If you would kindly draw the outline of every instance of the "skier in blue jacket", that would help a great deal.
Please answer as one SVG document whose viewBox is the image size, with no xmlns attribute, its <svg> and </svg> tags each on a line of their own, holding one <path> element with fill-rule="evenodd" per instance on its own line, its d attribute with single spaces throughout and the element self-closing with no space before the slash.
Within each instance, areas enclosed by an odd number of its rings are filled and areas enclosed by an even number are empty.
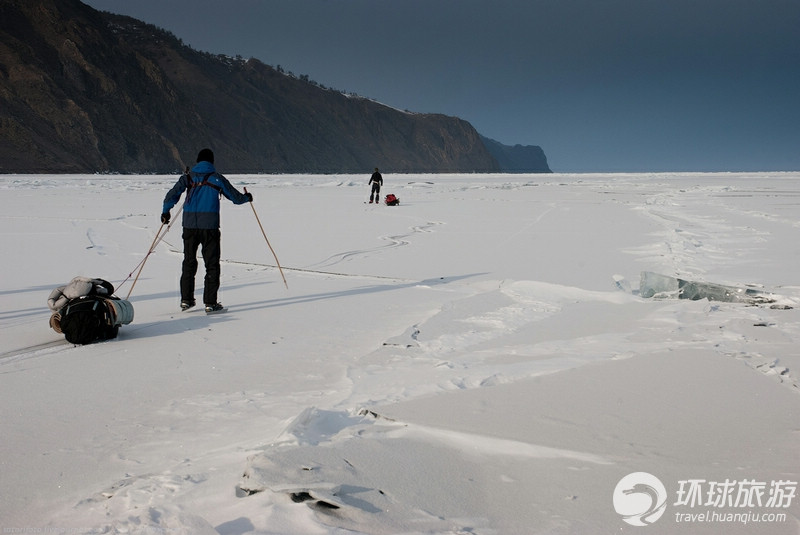
<svg viewBox="0 0 800 535">
<path fill-rule="evenodd" d="M 252 194 L 239 192 L 223 175 L 217 172 L 214 166 L 214 153 L 208 148 L 199 151 L 196 165 L 188 172 L 182 175 L 164 198 L 161 221 L 164 225 L 170 222 L 170 210 L 176 205 L 185 190 L 186 197 L 183 209 L 183 228 L 184 256 L 180 281 L 181 301 L 180 308 L 185 311 L 195 305 L 195 278 L 198 266 L 197 255 L 198 247 L 202 247 L 202 252 L 205 268 L 205 282 L 203 299 L 206 312 L 216 312 L 224 308 L 217 298 L 220 281 L 221 234 L 220 229 L 220 198 L 223 196 L 238 205 L 253 201 Z"/>
</svg>

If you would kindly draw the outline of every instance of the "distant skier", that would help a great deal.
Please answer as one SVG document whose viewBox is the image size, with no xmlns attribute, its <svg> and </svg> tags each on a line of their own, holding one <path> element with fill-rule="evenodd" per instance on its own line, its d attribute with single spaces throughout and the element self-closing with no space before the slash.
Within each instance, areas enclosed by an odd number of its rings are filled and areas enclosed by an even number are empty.
<svg viewBox="0 0 800 535">
<path fill-rule="evenodd" d="M 376 167 L 368 183 L 372 185 L 369 203 L 380 203 L 380 190 L 383 183 L 382 175 L 380 173 L 378 168 Z"/>
<path fill-rule="evenodd" d="M 164 198 L 161 222 L 167 224 L 170 220 L 170 209 L 176 205 L 184 191 L 187 191 L 183 212 L 183 229 L 184 257 L 180 281 L 181 301 L 180 307 L 183 311 L 195 306 L 194 290 L 196 273 L 198 268 L 197 253 L 198 247 L 202 246 L 202 254 L 205 266 L 204 293 L 203 299 L 207 313 L 217 312 L 225 309 L 217 300 L 220 278 L 221 235 L 220 230 L 220 198 L 223 196 L 238 205 L 253 201 L 252 194 L 239 192 L 223 175 L 217 172 L 213 164 L 215 154 L 209 149 L 205 148 L 199 152 L 196 165 L 187 173 L 183 174 Z"/>
</svg>

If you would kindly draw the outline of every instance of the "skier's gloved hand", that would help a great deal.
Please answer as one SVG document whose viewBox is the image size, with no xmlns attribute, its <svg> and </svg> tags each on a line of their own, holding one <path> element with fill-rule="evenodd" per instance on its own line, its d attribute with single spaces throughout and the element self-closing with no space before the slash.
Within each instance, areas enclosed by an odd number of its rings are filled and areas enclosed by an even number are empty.
<svg viewBox="0 0 800 535">
<path fill-rule="evenodd" d="M 168 224 L 171 216 L 169 212 L 164 212 L 166 213 L 162 213 L 161 216 L 160 221 L 161 219 L 162 224 Z"/>
<path fill-rule="evenodd" d="M 250 192 L 246 192 L 245 195 L 247 198 L 247 202 L 253 202 L 253 196 Z"/>
</svg>

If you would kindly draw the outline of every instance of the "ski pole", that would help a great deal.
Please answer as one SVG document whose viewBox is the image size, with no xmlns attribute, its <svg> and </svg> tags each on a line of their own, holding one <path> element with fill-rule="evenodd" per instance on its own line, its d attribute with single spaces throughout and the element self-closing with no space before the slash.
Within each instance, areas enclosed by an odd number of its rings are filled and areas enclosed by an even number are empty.
<svg viewBox="0 0 800 535">
<path fill-rule="evenodd" d="M 163 239 L 169 231 L 171 227 L 183 210 L 183 204 L 172 221 L 168 225 L 162 222 L 162 224 L 158 231 L 154 240 L 145 256 L 120 285 L 121 287 L 130 278 L 134 271 L 138 268 L 138 271 L 125 300 L 128 300 L 149 256 L 154 252 L 155 248 Z M 166 230 L 162 233 L 165 225 L 167 225 Z"/>
<path fill-rule="evenodd" d="M 276 254 L 269 241 L 264 230 L 263 226 L 260 221 L 259 217 L 255 209 L 251 199 L 250 204 L 259 226 L 267 244 L 275 259 L 278 268 L 282 277 L 284 284 L 288 290 L 288 284 Z M 244 191 L 247 194 L 247 190 L 245 186 Z"/>
</svg>

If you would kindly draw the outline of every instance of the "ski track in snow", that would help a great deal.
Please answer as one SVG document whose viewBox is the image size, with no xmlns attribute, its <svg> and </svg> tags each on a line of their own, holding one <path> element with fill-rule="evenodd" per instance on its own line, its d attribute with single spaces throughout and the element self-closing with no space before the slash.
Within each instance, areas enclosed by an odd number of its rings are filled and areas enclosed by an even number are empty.
<svg viewBox="0 0 800 535">
<path fill-rule="evenodd" d="M 295 516 L 295 524 L 318 530 L 319 524 L 367 533 L 424 532 L 449 533 L 492 533 L 488 520 L 474 513 L 481 507 L 464 474 L 453 473 L 446 458 L 457 454 L 465 459 L 464 471 L 480 483 L 478 465 L 484 457 L 543 459 L 564 464 L 574 471 L 614 463 L 615 459 L 592 453 L 391 420 L 379 414 L 379 406 L 460 390 L 487 388 L 608 361 L 689 348 L 707 350 L 741 362 L 800 395 L 797 371 L 769 353 L 776 347 L 794 348 L 800 332 L 800 322 L 779 321 L 784 311 L 726 303 L 642 300 L 621 276 L 616 289 L 610 272 L 607 292 L 535 280 L 454 281 L 453 288 L 439 288 L 413 279 L 339 273 L 324 269 L 413 245 L 414 235 L 433 232 L 448 221 L 428 221 L 409 226 L 409 233 L 379 236 L 386 244 L 336 253 L 303 268 L 283 267 L 299 274 L 383 279 L 440 293 L 439 306 L 385 335 L 383 343 L 372 350 L 343 359 L 344 379 L 327 391 L 300 391 L 279 401 L 264 392 L 229 392 L 178 399 L 162 409 L 164 428 L 142 429 L 143 441 L 124 462 L 148 467 L 149 444 L 163 439 L 192 441 L 194 421 L 221 426 L 209 451 L 195 446 L 190 455 L 164 472 L 135 471 L 84 497 L 60 519 L 93 520 L 100 527 L 124 532 L 150 528 L 207 534 L 260 532 L 244 515 L 216 525 L 181 505 L 206 498 L 201 489 L 223 476 L 232 482 L 229 489 L 245 512 L 257 503 L 267 517 Z M 643 265 L 656 265 L 669 274 L 703 279 L 717 263 L 752 265 L 753 256 L 731 257 L 731 249 L 759 249 L 771 235 L 753 226 L 733 226 L 720 214 L 736 209 L 713 196 L 737 193 L 726 187 L 703 186 L 676 192 L 659 186 L 621 181 L 585 186 L 620 198 L 658 227 L 650 243 L 624 250 Z M 11 366 L 74 347 L 55 340 L 0 353 L 0 374 L 11 373 Z M 153 188 L 150 179 L 74 179 L 58 187 L 142 190 Z M 113 234 L 93 227 L 86 229 L 87 248 L 103 257 L 121 254 Z M 451 486 L 449 501 L 433 496 L 413 480 L 421 472 L 432 478 L 462 482 Z M 22 310 L 0 314 L 3 331 L 47 316 Z M 176 336 L 181 329 L 138 321 L 125 329 L 138 337 L 156 331 Z M 460 189 L 470 194 L 483 189 L 513 190 L 539 186 L 540 182 L 468 185 Z M 509 241 L 536 228 L 558 205 L 550 202 L 544 211 L 508 236 Z M 48 180 L 14 179 L 0 187 L 42 189 L 54 187 Z M 786 215 L 749 211 L 748 216 L 798 228 L 800 224 Z M 237 438 L 243 413 L 254 420 L 263 419 L 263 430 Z M 245 467 L 240 479 L 215 472 L 218 464 L 236 465 L 238 459 Z M 232 258 L 226 261 L 233 269 L 275 268 L 269 265 Z M 361 182 L 334 180 L 314 187 L 362 187 Z M 783 293 L 788 303 L 800 302 L 800 288 L 786 286 Z M 305 403 L 305 408 L 288 421 L 280 421 L 274 414 L 288 412 Z M 140 216 L 118 219 L 132 230 L 152 231 L 133 222 Z M 697 198 L 711 198 L 712 214 Z M 282 429 L 270 442 L 264 434 Z M 305 515 L 298 513 L 298 504 L 308 505 Z M 191 316 L 170 315 L 185 323 Z M 427 509 L 429 503 L 439 503 L 440 510 Z M 380 459 L 393 459 L 390 469 Z M 306 405 L 316 397 L 320 406 Z M 164 242 L 173 254 L 181 252 Z M 122 339 L 107 344 L 131 343 Z"/>
<path fill-rule="evenodd" d="M 796 227 L 800 225 L 796 219 L 760 212 L 739 210 L 728 201 L 737 195 L 730 186 L 705 186 L 649 195 L 643 204 L 636 208 L 664 229 L 656 234 L 657 241 L 649 245 L 627 251 L 642 257 L 643 261 L 662 259 L 669 273 L 689 279 L 704 277 L 708 265 L 742 262 L 759 262 L 759 258 L 735 250 L 757 248 L 771 237 L 769 233 L 749 225 L 731 225 L 729 215 L 747 215 L 756 219 L 763 218 L 781 222 Z M 774 196 L 774 192 L 768 190 L 760 192 L 751 192 L 743 197 L 758 195 Z M 796 197 L 796 193 L 781 192 L 781 196 Z M 747 260 L 739 260 L 731 255 L 732 251 Z"/>
<path fill-rule="evenodd" d="M 409 239 L 416 233 L 428 233 L 433 232 L 434 226 L 444 224 L 440 222 L 429 222 L 423 225 L 418 225 L 411 227 L 410 232 L 405 234 L 389 236 L 383 236 L 379 239 L 390 242 L 388 244 L 371 248 L 348 251 L 335 254 L 318 263 L 307 266 L 308 270 L 317 270 L 322 268 L 326 268 L 361 257 L 374 255 L 389 249 L 406 246 L 410 243 Z"/>
</svg>

